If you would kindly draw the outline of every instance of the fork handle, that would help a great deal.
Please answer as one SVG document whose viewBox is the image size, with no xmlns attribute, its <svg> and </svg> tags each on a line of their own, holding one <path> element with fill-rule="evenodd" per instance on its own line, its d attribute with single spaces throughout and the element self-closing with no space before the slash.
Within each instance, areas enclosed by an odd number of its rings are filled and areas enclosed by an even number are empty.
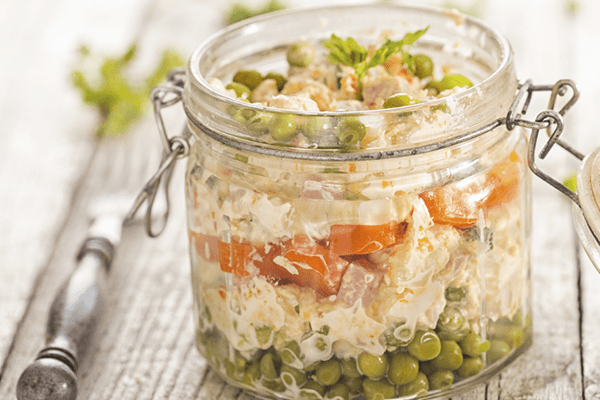
<svg viewBox="0 0 600 400">
<path fill-rule="evenodd" d="M 102 311 L 104 294 L 104 285 L 114 254 L 114 245 L 108 240 L 101 237 L 93 237 L 87 239 L 82 246 L 77 257 L 78 265 L 70 277 L 60 289 L 52 304 L 47 325 L 46 346 L 38 355 L 35 362 L 24 371 L 19 380 L 17 387 L 17 396 L 19 400 L 49 399 L 76 399 L 76 375 L 79 360 L 83 356 L 87 345 Z M 58 394 L 66 389 L 64 396 Z M 75 397 L 71 397 L 74 392 Z"/>
</svg>

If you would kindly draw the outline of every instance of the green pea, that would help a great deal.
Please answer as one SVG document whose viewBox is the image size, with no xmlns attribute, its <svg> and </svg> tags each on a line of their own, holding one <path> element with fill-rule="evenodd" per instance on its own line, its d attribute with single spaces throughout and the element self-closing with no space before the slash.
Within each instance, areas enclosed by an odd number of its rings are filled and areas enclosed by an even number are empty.
<svg viewBox="0 0 600 400">
<path fill-rule="evenodd" d="M 350 389 L 344 383 L 340 382 L 331 387 L 328 392 L 327 394 L 327 398 L 332 400 L 334 399 L 338 400 L 340 399 L 345 400 L 349 400 L 350 394 Z"/>
<path fill-rule="evenodd" d="M 356 359 L 352 358 L 349 358 L 341 360 L 342 371 L 342 375 L 345 377 L 352 378 L 358 378 L 362 377 L 362 375 L 358 368 L 357 364 Z"/>
<path fill-rule="evenodd" d="M 469 88 L 473 86 L 472 82 L 467 78 L 459 74 L 445 75 L 440 81 L 433 81 L 428 83 L 425 87 L 427 89 L 432 89 L 438 93 L 447 90 L 449 90 L 455 87 L 469 87 Z"/>
<path fill-rule="evenodd" d="M 270 338 L 271 338 L 272 328 L 268 326 L 263 326 L 265 327 L 256 327 L 255 330 L 257 340 L 260 345 L 263 345 L 269 342 Z M 246 163 L 247 161 L 247 156 L 246 158 Z"/>
<path fill-rule="evenodd" d="M 337 125 L 335 133 L 337 137 L 343 146 L 348 147 L 353 145 L 359 142 L 363 139 L 366 134 L 366 126 L 355 117 L 348 117 L 350 118 L 345 118 Z"/>
<path fill-rule="evenodd" d="M 397 385 L 401 385 L 409 383 L 416 377 L 419 370 L 419 363 L 417 359 L 406 353 L 396 353 L 392 355 L 389 369 L 388 378 L 391 382 Z"/>
<path fill-rule="evenodd" d="M 349 389 L 351 394 L 357 394 L 361 392 L 362 390 L 362 383 L 363 379 L 362 376 L 358 378 L 353 378 L 343 377 L 342 381 Z"/>
<path fill-rule="evenodd" d="M 262 376 L 267 379 L 276 379 L 279 375 L 277 371 L 276 364 L 275 356 L 270 352 L 266 352 L 262 357 L 260 361 L 260 371 Z"/>
<path fill-rule="evenodd" d="M 420 101 L 410 94 L 399 93 L 391 96 L 386 99 L 383 104 L 384 109 L 392 108 L 401 107 L 412 105 L 420 103 Z"/>
<path fill-rule="evenodd" d="M 385 378 L 376 380 L 365 378 L 362 383 L 363 394 L 366 400 L 372 400 L 391 399 L 396 397 L 396 387 Z"/>
<path fill-rule="evenodd" d="M 461 310 L 455 307 L 446 306 L 444 310 L 440 315 L 437 323 L 436 330 L 439 336 L 443 340 L 450 340 L 459 341 L 466 336 L 469 331 L 469 328 L 466 319 Z"/>
<path fill-rule="evenodd" d="M 314 344 L 317 349 L 322 352 L 326 350 L 328 346 L 327 342 L 321 337 L 318 337 Z"/>
<path fill-rule="evenodd" d="M 282 142 L 287 142 L 295 136 L 297 128 L 297 125 L 293 116 L 288 114 L 277 114 L 272 118 L 271 123 L 269 129 L 269 133 L 274 140 Z"/>
<path fill-rule="evenodd" d="M 376 356 L 366 352 L 364 352 L 359 355 L 358 360 L 358 365 L 361 372 L 366 376 L 372 379 L 378 379 L 382 377 L 386 374 L 388 366 L 388 357 L 386 353 L 385 353 L 380 356 Z"/>
<path fill-rule="evenodd" d="M 274 392 L 280 393 L 285 391 L 287 389 L 286 388 L 282 381 L 278 379 L 274 379 L 276 380 L 264 380 L 263 379 L 262 384 L 265 388 Z"/>
<path fill-rule="evenodd" d="M 234 119 L 239 122 L 245 124 L 247 124 L 251 118 L 257 115 L 259 113 L 255 110 L 246 108 L 240 108 L 233 106 L 229 109 Z"/>
<path fill-rule="evenodd" d="M 290 66 L 295 67 L 305 67 L 311 64 L 315 57 L 316 51 L 314 47 L 311 44 L 304 41 L 299 41 L 301 42 L 296 43 L 289 48 L 287 54 L 287 60 Z"/>
<path fill-rule="evenodd" d="M 226 89 L 230 90 L 234 90 L 238 98 L 249 99 L 252 93 L 252 91 L 245 85 L 241 83 L 237 82 L 232 82 L 226 86 Z"/>
<path fill-rule="evenodd" d="M 207 358 L 217 363 L 220 363 L 220 360 L 229 358 L 229 344 L 226 337 L 218 333 L 214 333 L 209 336 L 207 340 L 206 351 Z"/>
<path fill-rule="evenodd" d="M 417 54 L 413 56 L 414 67 L 415 69 L 415 74 L 418 78 L 422 79 L 432 75 L 433 71 L 433 63 L 430 57 L 426 55 L 422 54 Z"/>
<path fill-rule="evenodd" d="M 468 357 L 464 359 L 463 363 L 456 371 L 457 375 L 462 378 L 467 378 L 475 375 L 479 373 L 483 367 L 483 362 L 481 357 Z"/>
<path fill-rule="evenodd" d="M 242 379 L 243 383 L 244 383 L 251 386 L 257 381 L 260 379 L 261 375 L 259 362 L 252 362 L 247 367 Z"/>
<path fill-rule="evenodd" d="M 240 374 L 236 369 L 234 364 L 231 360 L 227 359 L 224 359 L 224 364 L 226 372 L 227 375 L 231 378 L 235 380 L 241 380 L 241 378 Z"/>
<path fill-rule="evenodd" d="M 320 361 L 316 361 L 311 364 L 304 366 L 303 370 L 306 372 L 314 372 L 320 364 Z"/>
<path fill-rule="evenodd" d="M 299 360 L 301 352 L 299 344 L 295 341 L 289 341 L 281 351 L 280 357 L 281 357 L 283 363 L 288 364 L 294 364 L 296 360 Z"/>
<path fill-rule="evenodd" d="M 429 382 L 427 377 L 423 372 L 419 372 L 413 381 L 404 385 L 399 386 L 399 396 L 412 396 L 416 395 L 418 397 L 425 395 L 429 389 Z"/>
<path fill-rule="evenodd" d="M 524 316 L 522 310 L 519 310 L 512 319 L 513 325 L 523 328 L 524 332 L 526 332 L 530 331 L 531 327 L 531 314 L 527 312 Z"/>
<path fill-rule="evenodd" d="M 436 371 L 429 375 L 428 378 L 429 382 L 429 386 L 431 390 L 445 390 L 449 389 L 452 385 L 454 381 L 454 376 L 453 372 L 449 371 Z"/>
<path fill-rule="evenodd" d="M 298 125 L 299 130 L 309 139 L 315 139 L 318 137 L 322 130 L 324 123 L 317 117 L 310 116 L 305 118 L 302 123 Z"/>
<path fill-rule="evenodd" d="M 287 81 L 285 77 L 280 74 L 272 72 L 270 72 L 265 76 L 265 80 L 268 79 L 272 79 L 276 81 L 278 91 L 281 91 Z"/>
<path fill-rule="evenodd" d="M 305 383 L 300 392 L 300 396 L 304 399 L 319 398 L 314 395 L 313 391 L 319 394 L 321 397 L 325 395 L 326 387 L 319 383 L 312 380 L 310 380 Z"/>
<path fill-rule="evenodd" d="M 492 340 L 490 343 L 490 347 L 486 354 L 488 364 L 489 363 L 493 363 L 498 360 L 506 356 L 510 353 L 510 345 L 504 341 L 500 340 Z"/>
<path fill-rule="evenodd" d="M 258 136 L 270 132 L 271 122 L 274 118 L 273 114 L 264 112 L 254 112 L 256 113 L 247 120 L 247 127 L 249 131 Z"/>
<path fill-rule="evenodd" d="M 280 370 L 280 374 L 282 381 L 286 383 L 289 386 L 294 385 L 300 386 L 306 382 L 307 380 L 306 374 L 302 371 L 292 367 L 286 364 L 282 364 Z"/>
<path fill-rule="evenodd" d="M 236 369 L 243 372 L 246 369 L 247 361 L 240 353 L 236 350 L 234 357 L 234 364 Z"/>
<path fill-rule="evenodd" d="M 445 291 L 445 297 L 447 301 L 452 302 L 462 303 L 463 301 L 466 297 L 466 289 L 463 287 L 448 287 Z"/>
<path fill-rule="evenodd" d="M 207 341 L 207 336 L 203 331 L 199 330 L 197 330 L 196 333 L 196 342 L 202 344 L 202 345 L 206 345 Z M 199 325 L 201 328 L 204 323 L 203 324 L 202 320 L 199 320 Z"/>
<path fill-rule="evenodd" d="M 443 90 L 441 91 L 451 89 L 457 86 L 462 87 L 472 87 L 473 83 L 467 78 L 462 75 L 458 74 L 448 75 L 444 76 L 440 82 L 440 88 Z"/>
<path fill-rule="evenodd" d="M 494 334 L 494 338 L 501 339 L 508 343 L 512 348 L 516 348 L 521 346 L 525 340 L 525 335 L 522 329 L 518 327 L 512 326 L 498 326 L 497 324 Z"/>
<path fill-rule="evenodd" d="M 317 381 L 325 386 L 329 386 L 333 385 L 338 382 L 341 377 L 342 373 L 341 365 L 338 361 L 334 359 L 329 360 L 321 363 L 317 368 L 315 372 L 315 376 Z"/>
<path fill-rule="evenodd" d="M 438 356 L 441 350 L 441 344 L 440 339 L 436 333 L 431 330 L 425 331 L 420 330 L 415 333 L 415 336 L 411 342 L 407 346 L 409 353 L 419 361 L 428 361 L 433 359 Z"/>
<path fill-rule="evenodd" d="M 486 352 L 490 349 L 490 342 L 486 340 L 487 341 L 482 341 L 480 336 L 472 332 L 468 333 L 459 344 L 464 354 L 470 357 L 475 357 L 480 355 Z"/>
<path fill-rule="evenodd" d="M 453 371 L 458 369 L 462 365 L 463 361 L 463 356 L 462 351 L 459 345 L 454 341 L 447 341 L 445 340 L 441 342 L 441 350 L 439 355 L 430 362 L 437 370 L 444 370 Z"/>
<path fill-rule="evenodd" d="M 262 75 L 258 72 L 253 70 L 239 70 L 234 76 L 232 80 L 234 82 L 243 84 L 251 90 L 254 90 L 264 79 Z"/>
<path fill-rule="evenodd" d="M 435 367 L 433 366 L 431 361 L 427 361 L 429 362 L 421 362 L 420 365 L 420 371 L 427 375 L 428 376 L 436 371 Z"/>
</svg>

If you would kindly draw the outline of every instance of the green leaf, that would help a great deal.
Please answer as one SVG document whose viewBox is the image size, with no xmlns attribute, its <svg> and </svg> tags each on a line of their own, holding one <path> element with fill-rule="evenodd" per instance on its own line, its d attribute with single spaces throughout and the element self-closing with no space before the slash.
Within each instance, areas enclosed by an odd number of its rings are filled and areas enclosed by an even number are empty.
<svg viewBox="0 0 600 400">
<path fill-rule="evenodd" d="M 138 48 L 134 43 L 120 57 L 105 57 L 99 67 L 99 74 L 91 74 L 96 79 L 88 77 L 82 70 L 74 70 L 71 75 L 71 82 L 81 93 L 83 101 L 98 108 L 103 118 L 101 125 L 97 129 L 97 136 L 117 136 L 126 132 L 132 124 L 136 122 L 145 112 L 149 105 L 149 95 L 152 88 L 164 80 L 169 70 L 184 65 L 184 61 L 178 54 L 171 50 L 164 51 L 156 68 L 147 78 L 137 81 L 132 81 L 130 77 L 125 74 L 126 67 L 134 60 Z M 82 45 L 79 51 L 82 60 L 90 56 L 90 50 Z"/>
<path fill-rule="evenodd" d="M 242 2 L 237 2 L 231 5 L 227 12 L 226 11 L 225 22 L 228 24 L 232 24 L 255 16 L 264 14 L 285 9 L 287 8 L 287 5 L 279 1 L 275 0 L 271 0 L 262 7 L 258 9 L 254 9 L 246 5 Z"/>
<path fill-rule="evenodd" d="M 332 63 L 337 63 L 348 66 L 353 68 L 358 79 L 359 91 L 358 95 L 362 98 L 362 81 L 368 69 L 385 63 L 391 55 L 398 52 L 402 52 L 402 59 L 413 75 L 415 69 L 413 59 L 411 55 L 404 51 L 404 47 L 412 44 L 427 32 L 428 28 L 408 33 L 399 41 L 394 41 L 387 38 L 385 42 L 374 52 L 371 58 L 367 60 L 368 56 L 368 51 L 356 42 L 356 40 L 350 37 L 344 40 L 334 34 L 326 41 L 323 44 L 325 48 L 329 49 L 329 58 Z"/>
<path fill-rule="evenodd" d="M 576 192 L 577 188 L 577 174 L 575 173 L 573 173 L 563 181 L 563 184 L 570 190 L 574 192 Z"/>
<path fill-rule="evenodd" d="M 429 25 L 427 28 L 419 30 L 415 32 L 412 33 L 408 32 L 400 42 L 402 42 L 402 45 L 409 45 L 413 44 L 417 40 L 426 33 L 429 28 Z"/>
<path fill-rule="evenodd" d="M 383 64 L 391 55 L 397 52 L 399 48 L 397 44 L 399 42 L 395 42 L 387 38 L 386 41 L 380 48 L 378 48 L 375 52 L 369 61 L 367 65 L 368 68 L 371 68 L 375 66 Z"/>
</svg>

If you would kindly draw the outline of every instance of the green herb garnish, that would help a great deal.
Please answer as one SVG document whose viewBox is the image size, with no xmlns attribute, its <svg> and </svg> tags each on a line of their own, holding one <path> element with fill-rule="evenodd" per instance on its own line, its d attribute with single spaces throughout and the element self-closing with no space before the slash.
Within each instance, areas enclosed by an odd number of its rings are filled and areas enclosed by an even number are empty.
<svg viewBox="0 0 600 400">
<path fill-rule="evenodd" d="M 240 2 L 237 2 L 230 6 L 229 10 L 226 14 L 226 24 L 232 24 L 241 21 L 245 19 L 264 14 L 285 9 L 288 7 L 284 4 L 276 0 L 271 0 L 262 7 L 262 8 L 255 10 L 251 8 Z"/>
<path fill-rule="evenodd" d="M 149 95 L 153 87 L 163 81 L 170 70 L 176 67 L 184 65 L 184 59 L 172 50 L 164 50 L 158 65 L 153 72 L 140 82 L 133 82 L 125 73 L 126 67 L 132 62 L 135 57 L 137 45 L 133 44 L 124 54 L 117 58 L 107 57 L 100 64 L 97 73 L 86 74 L 81 70 L 76 70 L 72 73 L 71 78 L 73 85 L 81 91 L 84 102 L 97 106 L 104 120 L 97 130 L 97 136 L 118 136 L 126 132 L 129 127 L 143 115 L 149 105 Z M 88 48 L 82 46 L 79 51 L 83 62 L 91 56 Z"/>
<path fill-rule="evenodd" d="M 563 181 L 563 183 L 567 188 L 573 192 L 576 192 L 577 188 L 577 174 L 575 173 L 573 173 Z"/>
<path fill-rule="evenodd" d="M 330 50 L 329 54 L 329 58 L 331 62 L 348 66 L 353 68 L 357 76 L 359 89 L 358 94 L 359 98 L 362 98 L 362 81 L 367 71 L 371 68 L 384 63 L 393 54 L 401 51 L 403 65 L 406 65 L 410 71 L 414 71 L 414 64 L 413 57 L 405 50 L 405 46 L 409 46 L 425 34 L 429 27 L 413 32 L 409 32 L 400 41 L 394 41 L 388 38 L 373 54 L 369 59 L 368 54 L 368 50 L 356 42 L 356 40 L 350 37 L 344 40 L 334 34 L 331 35 L 330 39 L 323 43 L 324 47 Z"/>
</svg>

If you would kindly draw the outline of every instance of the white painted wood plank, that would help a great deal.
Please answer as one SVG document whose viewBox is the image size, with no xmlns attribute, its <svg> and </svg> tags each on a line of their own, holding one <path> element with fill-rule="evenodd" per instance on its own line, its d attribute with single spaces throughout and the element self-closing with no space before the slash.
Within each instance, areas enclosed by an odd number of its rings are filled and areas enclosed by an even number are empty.
<svg viewBox="0 0 600 400">
<path fill-rule="evenodd" d="M 120 52 L 134 36 L 140 21 L 139 10 L 147 0 L 95 2 L 22 0 L 2 2 L 0 46 L 3 52 L 0 62 L 0 185 L 0 201 L 3 211 L 0 215 L 0 230 L 4 238 L 0 243 L 0 317 L 0 360 L 4 360 L 19 322 L 25 310 L 40 269 L 44 267 L 53 251 L 56 236 L 60 231 L 69 212 L 73 191 L 86 168 L 93 150 L 93 136 L 98 119 L 94 111 L 84 106 L 69 81 L 69 73 L 76 59 L 76 50 L 82 41 L 96 48 L 112 52 Z"/>
<path fill-rule="evenodd" d="M 227 385 L 210 370 L 193 346 L 193 336 L 185 228 L 178 224 L 156 242 L 140 237 L 127 238 L 127 250 L 120 253 L 111 282 L 113 293 L 95 345 L 91 350 L 96 356 L 82 366 L 82 398 L 107 399 L 111 398 L 162 399 L 234 399 L 240 392 Z M 557 193 L 538 182 L 535 186 L 533 261 L 534 307 L 534 346 L 522 357 L 486 386 L 481 385 L 460 398 L 468 399 L 501 398 L 578 398 L 581 394 L 581 376 L 578 346 L 577 270 L 572 230 L 568 230 L 568 205 Z M 163 43 L 188 52 L 213 28 L 199 22 L 194 14 L 218 16 L 222 6 L 188 0 L 175 3 L 160 0 L 149 13 L 152 22 L 143 30 L 141 48 L 142 63 L 150 63 L 154 53 Z M 6 379 L 14 380 L 21 368 L 39 348 L 44 330 L 35 319 L 45 318 L 43 302 L 51 298 L 51 287 L 63 272 L 56 265 L 70 260 L 72 247 L 68 242 L 85 229 L 85 224 L 75 221 L 83 213 L 83 204 L 77 204 L 53 261 L 53 271 L 59 271 L 58 276 L 44 276 L 25 323 L 29 338 L 34 343 L 18 342 L 15 348 L 14 361 L 7 370 Z M 518 60 L 520 76 L 533 76 L 538 83 L 552 81 L 564 76 L 564 68 L 553 63 L 554 58 L 539 65 L 538 57 L 543 51 L 537 48 L 532 54 Z M 531 45 L 520 41 L 520 30 L 525 19 L 506 12 L 519 2 L 499 2 L 489 0 L 488 12 L 500 21 L 496 27 L 502 31 L 509 31 L 516 41 L 528 49 Z M 569 170 L 568 160 L 559 157 L 558 161 L 549 166 L 553 172 L 561 174 Z M 534 32 L 551 30 L 541 19 L 534 22 Z M 562 1 L 544 2 L 557 10 Z M 173 206 L 182 213 L 184 207 L 180 200 Z M 11 392 L 2 390 L 8 386 L 0 386 L 0 397 Z M 588 390 L 592 390 L 597 381 L 589 380 Z M 527 11 L 534 12 L 535 6 L 522 5 Z M 184 215 L 173 215 L 173 220 L 183 221 Z M 556 32 L 548 32 L 550 39 L 559 37 Z M 249 400 L 249 396 L 241 394 L 240 399 Z M 540 78 L 533 75 L 542 70 Z M 591 330 L 594 321 L 589 319 Z"/>
</svg>

